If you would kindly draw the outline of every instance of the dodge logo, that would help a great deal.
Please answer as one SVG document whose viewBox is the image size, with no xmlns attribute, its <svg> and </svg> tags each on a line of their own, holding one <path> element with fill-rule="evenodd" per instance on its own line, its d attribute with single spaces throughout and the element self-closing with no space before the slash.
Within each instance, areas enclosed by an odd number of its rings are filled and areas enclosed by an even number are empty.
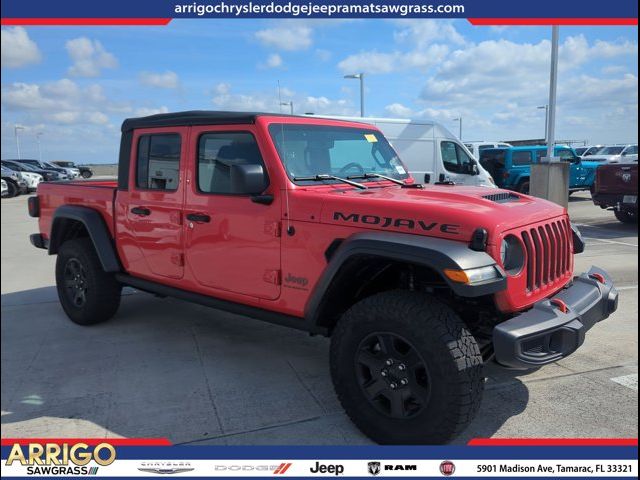
<svg viewBox="0 0 640 480">
<path fill-rule="evenodd" d="M 380 473 L 381 467 L 381 463 L 379 462 L 369 462 L 368 465 L 368 472 L 372 475 L 377 475 Z"/>
</svg>

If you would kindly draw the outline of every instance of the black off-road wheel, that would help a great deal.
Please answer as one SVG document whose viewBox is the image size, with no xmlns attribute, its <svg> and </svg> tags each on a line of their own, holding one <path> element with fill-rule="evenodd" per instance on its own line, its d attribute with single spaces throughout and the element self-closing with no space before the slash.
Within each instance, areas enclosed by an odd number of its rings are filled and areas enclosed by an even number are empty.
<svg viewBox="0 0 640 480">
<path fill-rule="evenodd" d="M 457 315 L 447 306 L 427 294 L 402 291 L 392 291 L 374 295 L 359 302 L 349 309 L 339 321 L 332 335 L 330 357 L 332 378 L 337 395 L 344 409 L 356 426 L 371 439 L 381 444 L 444 444 L 455 438 L 473 419 L 479 408 L 483 390 L 482 356 L 475 339 Z"/>
<path fill-rule="evenodd" d="M 528 195 L 529 195 L 530 191 L 530 181 L 528 180 L 523 180 L 518 186 L 518 192 Z"/>
<path fill-rule="evenodd" d="M 116 312 L 120 304 L 121 291 L 122 285 L 115 280 L 113 275 L 104 271 L 90 239 L 86 238 L 80 238 L 67 241 L 62 245 L 58 253 L 56 264 L 56 281 L 59 300 L 67 316 L 75 323 L 82 325 L 90 325 L 109 320 Z"/>
<path fill-rule="evenodd" d="M 627 210 L 614 210 L 615 217 L 621 222 L 629 224 L 637 224 L 638 222 L 637 216 L 634 212 Z"/>
</svg>

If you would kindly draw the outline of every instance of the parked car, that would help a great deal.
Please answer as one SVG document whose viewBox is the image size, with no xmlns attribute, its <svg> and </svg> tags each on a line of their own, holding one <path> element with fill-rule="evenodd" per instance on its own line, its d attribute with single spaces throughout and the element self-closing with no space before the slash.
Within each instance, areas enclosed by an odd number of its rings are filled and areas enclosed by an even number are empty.
<svg viewBox="0 0 640 480">
<path fill-rule="evenodd" d="M 489 149 L 496 148 L 508 148 L 512 146 L 511 144 L 505 142 L 489 141 L 477 141 L 475 142 L 465 142 L 464 144 L 467 148 L 473 155 L 475 159 L 480 159 L 482 151 Z"/>
<path fill-rule="evenodd" d="M 1 196 L 4 197 L 10 196 L 9 195 L 9 191 L 7 182 L 3 179 L 1 179 Z"/>
<path fill-rule="evenodd" d="M 14 171 L 4 166 L 1 167 L 2 171 L 1 178 L 7 183 L 8 193 L 7 197 L 13 197 L 22 193 L 28 193 L 28 187 L 27 183 L 23 178 L 20 172 Z"/>
<path fill-rule="evenodd" d="M 2 165 L 17 172 L 19 172 L 21 177 L 26 183 L 29 191 L 35 191 L 40 182 L 41 182 L 45 179 L 41 174 L 30 171 L 25 168 L 20 166 L 19 164 L 14 166 L 10 162 L 2 161 Z"/>
<path fill-rule="evenodd" d="M 529 194 L 531 164 L 546 156 L 547 146 L 522 146 L 516 147 L 484 150 L 481 154 L 481 163 L 491 174 L 499 187 Z M 570 192 L 589 190 L 595 177 L 595 171 L 599 163 L 581 159 L 571 147 L 559 145 L 555 147 L 555 155 L 565 161 L 570 162 L 569 175 L 569 188 Z"/>
<path fill-rule="evenodd" d="M 629 144 L 627 145 L 619 145 L 605 146 L 599 150 L 588 159 L 591 161 L 595 161 L 603 163 L 632 163 L 638 161 L 638 144 Z"/>
<path fill-rule="evenodd" d="M 474 185 L 495 188 L 495 183 L 489 174 L 455 136 L 441 124 L 433 121 L 383 118 L 324 116 L 322 118 L 333 118 L 346 121 L 361 122 L 372 125 L 380 129 L 396 151 L 411 175 L 420 182 L 429 183 L 446 183 L 450 182 L 463 185 Z"/>
<path fill-rule="evenodd" d="M 70 179 L 69 174 L 66 169 L 41 161 L 33 159 L 15 159 L 11 161 L 32 166 L 33 167 L 45 170 L 57 172 L 60 176 L 59 180 L 66 180 Z"/>
<path fill-rule="evenodd" d="M 72 179 L 76 178 L 80 176 L 80 172 L 78 168 L 73 167 L 73 168 L 64 167 L 57 165 L 54 164 L 50 162 L 41 162 L 44 163 L 47 167 L 54 168 L 59 168 L 63 169 L 66 173 L 68 178 Z"/>
<path fill-rule="evenodd" d="M 379 443 L 429 444 L 449 442 L 468 425 L 479 410 L 484 383 L 483 362 L 494 361 L 509 368 L 532 369 L 565 358 L 580 347 L 588 330 L 616 310 L 618 294 L 608 273 L 596 267 L 574 277 L 574 255 L 584 250 L 584 243 L 563 207 L 548 201 L 502 190 L 452 185 L 420 185 L 413 180 L 380 129 L 368 124 L 328 119 L 252 113 L 199 111 L 155 115 L 123 122 L 118 181 L 44 183 L 28 203 L 29 215 L 38 218 L 39 232 L 30 236 L 33 245 L 56 255 L 56 283 L 61 306 L 73 323 L 88 325 L 106 321 L 118 311 L 123 285 L 179 298 L 317 334 L 331 336 L 330 369 L 337 396 L 351 419 L 368 436 Z"/>
<path fill-rule="evenodd" d="M 51 163 L 57 166 L 68 169 L 74 169 L 78 170 L 80 176 L 86 179 L 93 177 L 93 172 L 91 168 L 87 166 L 77 165 L 73 162 L 69 161 L 52 161 Z"/>
<path fill-rule="evenodd" d="M 592 193 L 592 197 L 594 204 L 599 206 L 604 209 L 609 209 L 613 211 L 617 219 L 625 223 L 637 223 L 638 219 L 638 164 L 611 164 L 609 165 L 602 165 L 597 168 L 594 186 Z"/>
<path fill-rule="evenodd" d="M 56 171 L 50 170 L 45 170 L 31 165 L 27 163 L 23 163 L 13 160 L 2 160 L 2 165 L 3 165 L 13 170 L 18 171 L 23 173 L 28 172 L 34 173 L 42 176 L 44 181 L 58 181 L 66 178 L 66 175 L 60 173 Z"/>
<path fill-rule="evenodd" d="M 576 154 L 582 158 L 589 156 L 591 156 L 598 152 L 598 151 L 604 147 L 604 145 L 592 145 L 588 146 L 574 147 Z"/>
</svg>

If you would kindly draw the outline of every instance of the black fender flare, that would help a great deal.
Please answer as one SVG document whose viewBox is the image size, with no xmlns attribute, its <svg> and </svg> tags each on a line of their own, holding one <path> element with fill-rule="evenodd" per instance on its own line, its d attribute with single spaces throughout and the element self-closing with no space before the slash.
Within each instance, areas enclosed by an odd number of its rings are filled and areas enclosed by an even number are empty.
<svg viewBox="0 0 640 480">
<path fill-rule="evenodd" d="M 445 239 L 390 232 L 364 232 L 355 234 L 343 240 L 337 248 L 333 249 L 327 266 L 314 288 L 305 307 L 305 318 L 313 325 L 318 325 L 326 301 L 331 298 L 334 281 L 345 263 L 357 256 L 376 257 L 424 266 L 432 269 L 440 274 L 455 294 L 464 297 L 477 297 L 491 294 L 504 290 L 507 284 L 506 275 L 493 258 L 485 252 L 472 250 L 466 243 Z M 443 274 L 443 269 L 453 269 L 464 270 L 495 265 L 499 274 L 497 279 L 474 285 L 469 285 L 453 282 Z"/>
<path fill-rule="evenodd" d="M 111 235 L 103 218 L 99 212 L 91 208 L 87 207 L 71 205 L 64 205 L 57 208 L 53 214 L 49 242 L 48 252 L 50 255 L 57 254 L 65 238 L 65 231 L 68 221 L 74 221 L 83 224 L 89 235 L 103 268 L 107 272 L 121 272 L 121 266 Z"/>
</svg>

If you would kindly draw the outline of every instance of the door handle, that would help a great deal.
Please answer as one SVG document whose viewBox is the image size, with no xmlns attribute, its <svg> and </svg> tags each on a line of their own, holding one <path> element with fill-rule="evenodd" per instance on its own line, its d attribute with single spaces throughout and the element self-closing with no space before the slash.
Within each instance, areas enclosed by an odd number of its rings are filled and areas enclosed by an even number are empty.
<svg viewBox="0 0 640 480">
<path fill-rule="evenodd" d="M 187 220 L 193 221 L 197 223 L 206 223 L 210 222 L 211 218 L 208 214 L 198 213 L 190 213 L 186 215 Z"/>
<path fill-rule="evenodd" d="M 131 213 L 141 216 L 147 216 L 151 214 L 151 210 L 145 207 L 135 207 L 131 208 Z"/>
</svg>

